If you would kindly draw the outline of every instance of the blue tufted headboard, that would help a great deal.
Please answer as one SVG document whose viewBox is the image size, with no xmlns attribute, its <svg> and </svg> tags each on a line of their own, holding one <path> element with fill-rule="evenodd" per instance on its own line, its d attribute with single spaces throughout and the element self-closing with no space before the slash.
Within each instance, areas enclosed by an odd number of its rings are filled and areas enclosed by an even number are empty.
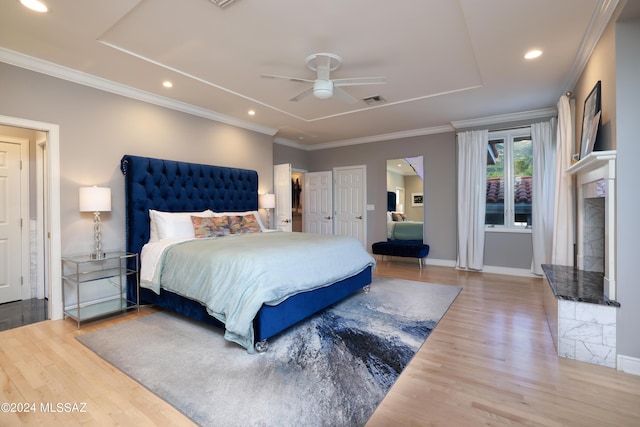
<svg viewBox="0 0 640 427">
<path fill-rule="evenodd" d="M 126 219 L 126 251 L 140 254 L 142 247 L 149 239 L 150 232 L 149 223 L 149 209 L 174 212 L 199 211 L 209 209 L 216 211 L 245 211 L 258 209 L 258 175 L 256 171 L 244 169 L 205 165 L 144 157 L 125 155 L 121 161 L 121 170 L 125 177 Z"/>
<path fill-rule="evenodd" d="M 396 194 L 397 193 L 388 191 L 387 194 L 387 211 L 391 212 L 396 210 Z"/>
</svg>

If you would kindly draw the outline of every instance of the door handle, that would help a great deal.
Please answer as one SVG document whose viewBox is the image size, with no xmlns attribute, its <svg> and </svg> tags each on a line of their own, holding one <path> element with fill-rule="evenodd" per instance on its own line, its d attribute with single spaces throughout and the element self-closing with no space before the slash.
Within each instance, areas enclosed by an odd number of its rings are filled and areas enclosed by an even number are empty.
<svg viewBox="0 0 640 427">
<path fill-rule="evenodd" d="M 324 217 L 324 219 L 330 220 L 331 218 L 331 216 L 328 216 Z"/>
<path fill-rule="evenodd" d="M 357 216 L 356 219 L 363 219 L 363 216 L 359 215 L 361 216 Z"/>
<path fill-rule="evenodd" d="M 288 223 L 291 222 L 288 218 L 281 221 L 284 223 Z"/>
</svg>

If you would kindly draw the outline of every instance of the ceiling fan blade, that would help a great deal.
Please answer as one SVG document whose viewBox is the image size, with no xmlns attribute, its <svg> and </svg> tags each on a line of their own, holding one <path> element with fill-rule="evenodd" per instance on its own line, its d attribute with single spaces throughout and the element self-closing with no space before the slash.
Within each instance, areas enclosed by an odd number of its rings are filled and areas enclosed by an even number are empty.
<svg viewBox="0 0 640 427">
<path fill-rule="evenodd" d="M 351 78 L 333 79 L 334 86 L 338 87 L 343 86 L 372 85 L 377 84 L 386 84 L 386 77 L 362 77 L 360 78 Z"/>
<path fill-rule="evenodd" d="M 306 96 L 307 96 L 313 92 L 313 87 L 311 87 L 301 93 L 290 99 L 290 101 L 294 101 L 295 102 L 301 99 Z"/>
<path fill-rule="evenodd" d="M 350 104 L 354 104 L 358 102 L 359 102 L 359 100 L 346 92 L 346 91 L 343 90 L 334 86 L 334 93 L 337 97 L 346 102 Z"/>
<path fill-rule="evenodd" d="M 302 82 L 313 83 L 314 80 L 311 80 L 299 78 L 284 76 L 275 75 L 261 74 L 260 77 L 270 79 L 277 79 L 286 80 L 294 82 Z"/>
</svg>

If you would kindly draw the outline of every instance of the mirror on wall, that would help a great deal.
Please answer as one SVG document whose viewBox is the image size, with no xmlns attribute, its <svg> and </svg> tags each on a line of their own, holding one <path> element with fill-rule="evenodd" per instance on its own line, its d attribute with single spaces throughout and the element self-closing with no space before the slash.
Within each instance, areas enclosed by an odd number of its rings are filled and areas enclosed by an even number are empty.
<svg viewBox="0 0 640 427">
<path fill-rule="evenodd" d="M 387 163 L 387 238 L 394 240 L 398 239 L 407 240 L 422 240 L 424 213 L 423 193 L 424 189 L 423 180 L 423 156 L 389 159 Z M 401 228 L 397 223 L 405 223 Z"/>
</svg>

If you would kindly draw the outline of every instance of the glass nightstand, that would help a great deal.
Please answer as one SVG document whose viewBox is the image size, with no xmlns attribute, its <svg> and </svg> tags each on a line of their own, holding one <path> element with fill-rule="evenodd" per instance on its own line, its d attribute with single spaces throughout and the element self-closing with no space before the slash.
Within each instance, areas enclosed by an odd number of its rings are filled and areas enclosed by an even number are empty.
<svg viewBox="0 0 640 427">
<path fill-rule="evenodd" d="M 139 285 L 138 254 L 121 251 L 107 252 L 102 259 L 95 259 L 90 254 L 62 257 L 62 294 L 64 310 L 64 315 L 72 318 L 77 321 L 79 329 L 82 322 L 121 312 L 133 308 L 140 310 L 137 302 L 128 300 L 126 296 L 127 279 L 131 276 L 135 277 L 136 295 L 136 300 L 139 300 Z M 75 294 L 75 300 L 68 305 L 65 295 Z M 127 268 L 128 263 L 136 266 L 134 269 Z M 89 295 L 89 302 L 83 302 L 82 297 L 86 298 Z M 129 263 L 133 259 L 135 263 Z"/>
</svg>

